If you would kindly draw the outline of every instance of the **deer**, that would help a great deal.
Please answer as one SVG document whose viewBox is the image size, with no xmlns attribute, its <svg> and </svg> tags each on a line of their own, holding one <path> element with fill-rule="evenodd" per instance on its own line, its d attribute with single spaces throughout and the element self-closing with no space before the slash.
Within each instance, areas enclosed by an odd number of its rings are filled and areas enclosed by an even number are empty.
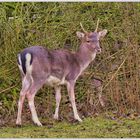
<svg viewBox="0 0 140 140">
<path fill-rule="evenodd" d="M 22 84 L 22 88 L 20 92 L 20 95 L 18 103 L 18 110 L 16 122 L 16 125 L 21 125 L 21 117 L 22 113 L 23 105 L 25 98 L 26 97 L 28 101 L 29 108 L 32 116 L 32 121 L 38 126 L 42 126 L 41 122 L 39 121 L 35 107 L 34 100 L 36 94 L 38 90 L 42 88 L 43 85 L 47 85 L 53 87 L 55 91 L 56 106 L 55 111 L 53 118 L 57 120 L 59 119 L 59 109 L 61 98 L 61 89 L 62 85 L 66 86 L 71 105 L 73 110 L 74 118 L 76 120 L 79 122 L 82 122 L 82 119 L 79 117 L 76 105 L 74 88 L 76 83 L 76 81 L 81 74 L 95 58 L 97 53 L 101 53 L 101 50 L 99 40 L 107 34 L 107 30 L 105 29 L 101 31 L 97 32 L 99 21 L 98 19 L 95 31 L 91 32 L 87 32 L 84 28 L 82 24 L 83 23 L 80 23 L 81 29 L 82 27 L 83 32 L 77 31 L 76 34 L 79 39 L 81 43 L 79 48 L 75 51 L 73 52 L 67 49 L 61 48 L 63 49 L 58 49 L 52 50 L 45 48 L 47 47 L 39 46 L 33 46 L 25 48 L 22 52 L 18 53 L 17 60 L 18 65 L 21 76 Z"/>
</svg>

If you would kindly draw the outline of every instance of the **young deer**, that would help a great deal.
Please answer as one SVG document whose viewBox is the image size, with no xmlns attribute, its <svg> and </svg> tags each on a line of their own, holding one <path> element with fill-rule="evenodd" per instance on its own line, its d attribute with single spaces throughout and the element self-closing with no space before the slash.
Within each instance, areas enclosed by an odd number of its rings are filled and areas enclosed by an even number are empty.
<svg viewBox="0 0 140 140">
<path fill-rule="evenodd" d="M 83 24 L 80 24 L 82 29 L 84 33 L 80 32 L 76 32 L 77 36 L 81 40 L 81 44 L 79 48 L 75 53 L 69 52 L 70 51 L 64 49 L 54 50 L 49 50 L 40 46 L 35 46 L 24 49 L 19 55 L 18 53 L 18 64 L 20 71 L 22 79 L 22 88 L 20 92 L 20 96 L 18 104 L 18 113 L 16 123 L 17 125 L 21 125 L 21 116 L 23 104 L 25 97 L 26 96 L 28 100 L 29 107 L 32 115 L 32 118 L 33 122 L 39 126 L 43 126 L 42 125 L 39 120 L 36 112 L 34 102 L 34 98 L 38 90 L 45 84 L 46 84 L 55 88 L 56 107 L 54 117 L 54 119 L 58 119 L 58 115 L 60 102 L 61 98 L 61 85 L 66 85 L 67 87 L 68 94 L 72 105 L 74 116 L 74 118 L 80 122 L 82 122 L 82 121 L 79 116 L 77 110 L 75 100 L 74 88 L 76 81 L 82 72 L 87 68 L 91 61 L 95 60 L 96 53 L 100 53 L 101 51 L 100 44 L 99 46 L 99 41 L 100 37 L 104 37 L 106 35 L 107 31 L 108 30 L 104 30 L 97 33 L 98 23 L 97 21 L 97 26 L 95 31 L 93 32 L 89 32 L 85 31 L 82 25 Z"/>
</svg>

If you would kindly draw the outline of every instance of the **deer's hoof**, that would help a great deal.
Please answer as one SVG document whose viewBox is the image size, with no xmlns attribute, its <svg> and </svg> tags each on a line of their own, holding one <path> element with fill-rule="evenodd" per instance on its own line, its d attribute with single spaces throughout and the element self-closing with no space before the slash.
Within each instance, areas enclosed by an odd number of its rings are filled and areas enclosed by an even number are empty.
<svg viewBox="0 0 140 140">
<path fill-rule="evenodd" d="M 21 124 L 17 124 L 16 122 L 16 127 L 21 127 L 22 125 Z"/>
<path fill-rule="evenodd" d="M 36 122 L 35 124 L 40 127 L 44 126 L 39 122 Z"/>
<path fill-rule="evenodd" d="M 80 122 L 82 122 L 82 118 L 81 120 L 79 116 L 78 118 L 74 118 Z"/>
<path fill-rule="evenodd" d="M 82 119 L 78 119 L 79 122 L 82 122 Z"/>
<path fill-rule="evenodd" d="M 58 115 L 54 115 L 53 117 L 56 121 L 57 120 L 59 119 L 58 116 Z"/>
<path fill-rule="evenodd" d="M 19 127 L 22 125 L 21 122 L 22 121 L 16 121 L 16 126 L 20 126 Z"/>
</svg>

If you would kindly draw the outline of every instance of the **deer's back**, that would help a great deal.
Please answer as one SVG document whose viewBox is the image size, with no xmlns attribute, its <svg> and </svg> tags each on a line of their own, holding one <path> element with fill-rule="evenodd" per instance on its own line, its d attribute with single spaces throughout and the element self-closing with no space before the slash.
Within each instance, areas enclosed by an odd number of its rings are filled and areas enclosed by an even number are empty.
<svg viewBox="0 0 140 140">
<path fill-rule="evenodd" d="M 57 78 L 61 80 L 63 78 L 68 81 L 69 80 L 74 80 L 77 76 L 80 70 L 80 66 L 77 58 L 75 54 L 67 50 L 63 49 L 53 50 L 49 50 L 41 46 L 35 46 L 24 49 L 21 53 L 20 52 L 21 56 L 27 55 L 25 54 L 30 53 L 32 56 L 32 74 L 35 79 L 41 79 L 46 78 L 50 76 L 56 77 Z"/>
</svg>

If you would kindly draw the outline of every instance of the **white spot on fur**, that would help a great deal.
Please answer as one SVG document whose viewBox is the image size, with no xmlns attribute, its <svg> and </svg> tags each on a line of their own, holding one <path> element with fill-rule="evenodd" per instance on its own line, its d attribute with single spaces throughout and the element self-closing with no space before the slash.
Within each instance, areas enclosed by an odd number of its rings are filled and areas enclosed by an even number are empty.
<svg viewBox="0 0 140 140">
<path fill-rule="evenodd" d="M 21 58 L 21 57 L 19 53 L 18 58 L 20 65 L 22 65 Z"/>
<path fill-rule="evenodd" d="M 49 78 L 47 78 L 46 83 L 50 85 L 51 86 L 58 85 L 62 85 L 66 83 L 65 79 L 64 78 L 60 79 L 54 76 L 49 76 Z"/>
<path fill-rule="evenodd" d="M 22 73 L 24 76 L 24 73 L 21 65 L 18 64 L 19 69 Z"/>
<path fill-rule="evenodd" d="M 95 58 L 96 56 L 96 53 L 93 53 L 92 58 L 92 62 Z"/>
<path fill-rule="evenodd" d="M 29 54 L 28 52 L 25 57 L 26 57 L 26 66 L 30 66 L 31 56 L 30 52 Z"/>
<path fill-rule="evenodd" d="M 32 65 L 30 65 L 31 59 L 31 55 L 32 54 L 28 53 L 26 55 L 26 69 L 27 73 L 31 74 L 32 70 Z"/>
<path fill-rule="evenodd" d="M 19 53 L 18 58 L 19 63 L 18 66 L 23 75 L 24 75 L 24 73 L 22 67 L 21 57 Z"/>
<path fill-rule="evenodd" d="M 31 79 L 32 83 L 33 83 L 32 70 L 32 65 L 30 65 L 31 59 L 31 54 L 29 53 L 27 53 L 25 57 L 26 57 L 26 73 Z"/>
</svg>

